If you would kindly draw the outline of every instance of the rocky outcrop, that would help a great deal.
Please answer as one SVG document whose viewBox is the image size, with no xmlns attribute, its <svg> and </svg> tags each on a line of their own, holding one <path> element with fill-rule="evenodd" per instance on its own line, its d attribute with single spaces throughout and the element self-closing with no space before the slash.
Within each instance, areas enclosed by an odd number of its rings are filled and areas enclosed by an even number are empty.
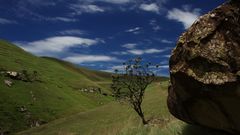
<svg viewBox="0 0 240 135">
<path fill-rule="evenodd" d="M 6 86 L 11 87 L 13 83 L 12 81 L 8 80 L 4 80 L 5 85 L 8 85 Z"/>
<path fill-rule="evenodd" d="M 15 71 L 8 71 L 0 68 L 0 75 L 4 76 L 5 77 L 11 78 L 13 80 L 20 80 L 26 82 L 36 82 L 34 81 L 42 82 L 39 78 L 38 73 L 37 71 L 33 71 L 33 73 L 29 73 L 27 70 L 23 70 L 19 72 Z"/>
<path fill-rule="evenodd" d="M 173 51 L 170 60 L 170 71 L 171 83 L 169 87 L 168 106 L 171 113 L 176 117 L 186 122 L 222 130 L 235 134 L 240 134 L 240 107 L 239 109 L 240 101 L 240 0 L 233 0 L 225 3 L 207 14 L 202 16 L 184 33 L 180 37 L 176 47 Z"/>
<path fill-rule="evenodd" d="M 102 92 L 101 88 L 95 87 L 89 87 L 85 88 L 81 88 L 80 90 L 81 92 L 90 93 L 97 93 L 102 94 Z"/>
<path fill-rule="evenodd" d="M 19 75 L 19 73 L 14 71 L 8 71 L 6 72 L 8 76 L 15 78 Z"/>
</svg>

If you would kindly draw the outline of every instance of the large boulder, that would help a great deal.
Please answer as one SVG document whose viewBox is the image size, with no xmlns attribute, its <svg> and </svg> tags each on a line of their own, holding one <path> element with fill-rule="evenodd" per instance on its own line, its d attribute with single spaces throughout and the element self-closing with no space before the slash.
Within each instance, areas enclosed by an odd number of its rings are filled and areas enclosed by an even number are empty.
<svg viewBox="0 0 240 135">
<path fill-rule="evenodd" d="M 168 106 L 171 113 L 176 117 L 186 122 L 221 130 L 227 131 L 227 132 L 239 135 L 240 133 L 240 8 L 240 0 L 233 0 L 223 4 L 207 14 L 202 16 L 184 33 L 180 37 L 176 47 L 173 51 L 170 60 L 170 71 L 171 83 L 169 87 Z"/>
</svg>

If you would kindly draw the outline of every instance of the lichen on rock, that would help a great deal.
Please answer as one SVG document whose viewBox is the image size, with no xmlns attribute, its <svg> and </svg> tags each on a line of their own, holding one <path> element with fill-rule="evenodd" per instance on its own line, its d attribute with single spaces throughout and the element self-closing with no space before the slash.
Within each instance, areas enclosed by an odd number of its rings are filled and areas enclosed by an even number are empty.
<svg viewBox="0 0 240 135">
<path fill-rule="evenodd" d="M 239 36 L 240 30 L 240 24 L 239 17 L 239 2 L 230 2 L 224 5 L 217 8 L 213 11 L 201 17 L 180 37 L 176 47 L 173 51 L 172 56 L 170 61 L 172 74 L 179 72 L 187 73 L 188 75 L 193 77 L 199 81 L 207 84 L 211 83 L 215 83 L 220 84 L 227 82 L 234 82 L 237 78 L 236 73 L 240 66 L 240 48 L 239 44 L 240 40 Z M 221 78 L 221 74 L 224 82 L 220 83 L 218 81 L 214 81 L 215 77 L 207 79 L 204 77 L 209 74 L 202 75 L 209 72 L 210 75 L 215 74 Z M 210 69 L 209 71 L 200 72 L 204 69 L 201 68 Z M 237 28 L 231 28 L 235 26 Z"/>
<path fill-rule="evenodd" d="M 240 0 L 231 0 L 218 7 L 212 11 L 202 16 L 185 32 L 181 35 L 174 50 L 170 58 L 170 70 L 171 84 L 169 88 L 168 106 L 171 113 L 178 118 L 187 122 L 223 130 L 233 133 L 240 133 L 240 109 L 238 109 L 240 102 L 240 32 Z M 206 106 L 195 107 L 200 104 Z M 209 109 L 213 110 L 211 112 L 205 111 Z M 220 127 L 218 123 L 224 123 Z M 207 108 L 213 106 L 216 108 Z M 211 121 L 208 117 L 212 117 Z"/>
</svg>

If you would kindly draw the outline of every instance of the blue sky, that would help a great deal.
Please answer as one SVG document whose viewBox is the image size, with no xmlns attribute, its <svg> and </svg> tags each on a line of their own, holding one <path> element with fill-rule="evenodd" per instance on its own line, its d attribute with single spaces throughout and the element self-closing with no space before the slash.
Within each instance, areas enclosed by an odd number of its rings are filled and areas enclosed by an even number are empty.
<svg viewBox="0 0 240 135">
<path fill-rule="evenodd" d="M 224 0 L 147 0 L 0 0 L 0 38 L 10 41 L 16 44 L 27 51 L 39 56 L 51 56 L 93 69 L 107 71 L 112 71 L 120 67 L 122 62 L 140 55 L 145 61 L 149 61 L 155 63 L 160 64 L 160 75 L 168 75 L 168 60 L 172 49 L 173 49 L 178 38 L 199 16 L 208 12 L 224 2 Z"/>
</svg>

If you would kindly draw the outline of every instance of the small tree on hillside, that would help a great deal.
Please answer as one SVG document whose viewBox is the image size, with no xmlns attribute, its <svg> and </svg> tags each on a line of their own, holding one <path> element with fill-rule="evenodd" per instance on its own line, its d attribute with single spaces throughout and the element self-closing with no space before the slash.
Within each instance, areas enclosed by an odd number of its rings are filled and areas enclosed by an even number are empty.
<svg viewBox="0 0 240 135">
<path fill-rule="evenodd" d="M 120 101 L 127 101 L 136 112 L 141 117 L 143 124 L 147 124 L 147 122 L 144 116 L 141 105 L 142 103 L 145 91 L 148 85 L 152 83 L 155 79 L 155 75 L 153 71 L 150 70 L 154 67 L 156 68 L 160 67 L 158 65 L 154 66 L 150 63 L 145 64 L 140 57 L 139 57 L 122 64 L 124 65 L 122 66 L 124 67 L 122 71 L 116 70 L 115 69 L 115 73 L 112 77 L 112 84 L 111 86 L 113 94 L 116 99 Z"/>
</svg>

